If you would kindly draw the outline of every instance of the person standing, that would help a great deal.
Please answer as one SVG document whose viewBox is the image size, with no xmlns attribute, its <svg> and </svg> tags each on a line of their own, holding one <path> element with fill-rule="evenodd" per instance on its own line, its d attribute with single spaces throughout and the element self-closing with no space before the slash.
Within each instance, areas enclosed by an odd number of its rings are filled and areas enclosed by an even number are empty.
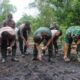
<svg viewBox="0 0 80 80">
<path fill-rule="evenodd" d="M 13 28 L 14 30 L 15 28 L 15 20 L 14 22 L 12 14 L 8 14 L 7 18 L 3 23 L 3 27 L 9 26 Z"/>
</svg>

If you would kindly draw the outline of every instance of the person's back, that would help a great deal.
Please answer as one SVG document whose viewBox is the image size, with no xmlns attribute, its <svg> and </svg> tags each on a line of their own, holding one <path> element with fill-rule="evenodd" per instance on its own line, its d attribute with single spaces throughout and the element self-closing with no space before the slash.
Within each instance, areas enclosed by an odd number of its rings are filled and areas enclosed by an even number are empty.
<svg viewBox="0 0 80 80">
<path fill-rule="evenodd" d="M 34 32 L 34 36 L 38 35 L 42 33 L 45 33 L 47 37 L 48 36 L 51 36 L 51 32 L 49 28 L 45 27 L 41 27 Z"/>
<path fill-rule="evenodd" d="M 1 37 L 1 33 L 5 31 L 6 31 L 10 34 L 13 35 L 15 35 L 15 30 L 9 26 L 4 27 L 0 28 L 0 35 Z"/>
<path fill-rule="evenodd" d="M 76 35 L 77 37 L 80 33 L 80 26 L 73 26 L 69 27 L 66 31 L 66 32 L 65 36 L 69 36 L 70 34 L 70 37 L 74 40 Z"/>
</svg>

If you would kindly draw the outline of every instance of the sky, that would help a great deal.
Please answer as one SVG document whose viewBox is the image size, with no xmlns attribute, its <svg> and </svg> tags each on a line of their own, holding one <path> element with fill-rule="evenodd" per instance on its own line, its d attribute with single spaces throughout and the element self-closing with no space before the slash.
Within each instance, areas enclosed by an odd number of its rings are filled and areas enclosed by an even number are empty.
<svg viewBox="0 0 80 80">
<path fill-rule="evenodd" d="M 10 0 L 10 3 L 16 7 L 17 9 L 15 13 L 13 14 L 13 18 L 16 22 L 17 21 L 21 18 L 24 13 L 27 13 L 25 14 L 30 15 L 34 17 L 38 15 L 39 12 L 37 8 L 29 8 L 29 4 L 32 2 L 34 2 L 34 0 Z"/>
</svg>

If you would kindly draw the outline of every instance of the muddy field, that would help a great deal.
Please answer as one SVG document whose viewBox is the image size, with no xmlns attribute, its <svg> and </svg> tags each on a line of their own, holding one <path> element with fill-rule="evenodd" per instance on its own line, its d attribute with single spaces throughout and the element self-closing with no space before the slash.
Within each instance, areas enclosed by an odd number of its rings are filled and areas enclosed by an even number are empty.
<svg viewBox="0 0 80 80">
<path fill-rule="evenodd" d="M 80 80 L 80 64 L 76 61 L 72 61 L 69 63 L 65 63 L 62 58 L 63 55 L 61 54 L 63 53 L 62 50 L 59 50 L 59 52 L 57 56 L 55 57 L 53 57 L 52 62 L 48 62 L 47 59 L 47 55 L 44 56 L 42 61 L 32 61 L 32 48 L 29 48 L 28 52 L 30 53 L 24 57 L 26 58 L 21 57 L 21 55 L 18 49 L 17 52 L 17 57 L 19 60 L 19 62 L 13 62 L 9 59 L 12 57 L 8 56 L 8 62 L 3 64 L 3 62 L 2 64 L 0 60 L 0 80 Z"/>
</svg>

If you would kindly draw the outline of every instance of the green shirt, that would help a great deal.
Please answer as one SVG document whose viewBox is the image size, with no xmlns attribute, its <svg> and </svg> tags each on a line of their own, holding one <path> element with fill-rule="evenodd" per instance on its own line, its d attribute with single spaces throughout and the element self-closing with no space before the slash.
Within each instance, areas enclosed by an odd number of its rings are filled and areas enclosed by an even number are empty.
<svg viewBox="0 0 80 80">
<path fill-rule="evenodd" d="M 67 35 L 71 33 L 72 37 L 74 35 L 80 35 L 80 26 L 71 26 L 73 27 L 69 27 L 66 32 L 66 36 Z"/>
<path fill-rule="evenodd" d="M 73 41 L 75 41 L 75 37 L 73 36 L 77 36 L 80 35 L 80 26 L 72 26 L 68 28 L 65 35 L 64 41 L 67 43 L 69 43 L 69 39 L 67 37 L 68 34 L 71 34 L 71 39 L 72 37 Z"/>
<path fill-rule="evenodd" d="M 41 35 L 42 32 L 46 33 L 47 38 L 48 37 L 51 37 L 51 32 L 49 28 L 45 27 L 41 27 L 35 31 L 33 35 L 35 36 L 40 35 Z"/>
</svg>

